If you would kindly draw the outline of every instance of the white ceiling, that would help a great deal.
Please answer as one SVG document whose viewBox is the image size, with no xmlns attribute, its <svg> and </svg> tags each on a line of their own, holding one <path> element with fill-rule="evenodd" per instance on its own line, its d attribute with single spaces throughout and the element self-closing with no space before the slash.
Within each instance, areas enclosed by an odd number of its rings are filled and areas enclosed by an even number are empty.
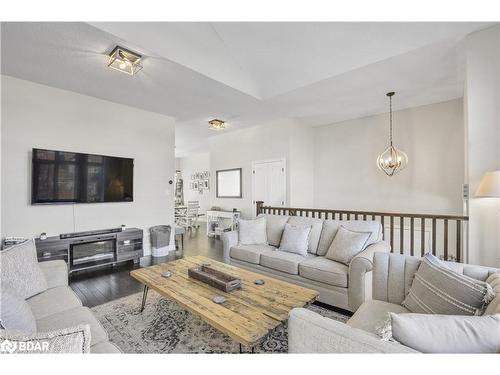
<svg viewBox="0 0 500 375">
<path fill-rule="evenodd" d="M 396 90 L 395 109 L 404 108 L 448 100 L 463 96 L 463 37 L 473 31 L 490 25 L 482 23 L 92 23 L 2 23 L 2 73 L 29 80 L 176 117 L 176 152 L 179 157 L 206 149 L 207 138 L 215 133 L 207 128 L 207 121 L 215 117 L 229 121 L 228 131 L 291 117 L 313 127 L 386 111 L 385 92 Z M 106 68 L 106 55 L 117 43 L 144 54 L 144 68 L 137 76 L 131 77 Z"/>
</svg>

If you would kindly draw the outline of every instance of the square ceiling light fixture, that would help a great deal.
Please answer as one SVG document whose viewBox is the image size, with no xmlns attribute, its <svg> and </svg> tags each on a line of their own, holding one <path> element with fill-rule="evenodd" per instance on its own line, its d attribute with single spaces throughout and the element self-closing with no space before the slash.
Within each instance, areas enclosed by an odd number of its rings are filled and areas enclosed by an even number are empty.
<svg viewBox="0 0 500 375">
<path fill-rule="evenodd" d="M 208 122 L 209 126 L 210 129 L 219 130 L 225 129 L 225 122 L 221 120 L 217 119 L 214 119 Z"/>
<path fill-rule="evenodd" d="M 141 62 L 142 57 L 140 54 L 136 53 L 119 46 L 116 46 L 109 55 L 108 67 L 130 75 L 134 75 L 143 68 Z"/>
</svg>

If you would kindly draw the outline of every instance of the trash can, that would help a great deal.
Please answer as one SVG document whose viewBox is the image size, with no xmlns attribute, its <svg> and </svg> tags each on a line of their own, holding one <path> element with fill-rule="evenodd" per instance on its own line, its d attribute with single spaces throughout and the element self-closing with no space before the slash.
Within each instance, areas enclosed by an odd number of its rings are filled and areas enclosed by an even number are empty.
<svg viewBox="0 0 500 375">
<path fill-rule="evenodd" d="M 159 226 L 154 226 L 150 228 L 150 237 L 152 252 L 152 256 L 159 256 L 166 255 L 170 244 L 171 232 L 171 225 L 157 225 Z"/>
</svg>

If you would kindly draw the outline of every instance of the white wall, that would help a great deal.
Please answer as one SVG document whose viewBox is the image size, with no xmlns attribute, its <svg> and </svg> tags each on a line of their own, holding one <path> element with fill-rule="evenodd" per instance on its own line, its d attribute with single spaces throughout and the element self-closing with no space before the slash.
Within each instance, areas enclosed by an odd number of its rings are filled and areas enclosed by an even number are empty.
<svg viewBox="0 0 500 375">
<path fill-rule="evenodd" d="M 211 137 L 209 141 L 210 150 L 211 190 L 211 204 L 229 210 L 236 208 L 241 211 L 244 218 L 250 218 L 254 214 L 252 202 L 252 162 L 256 161 L 283 158 L 288 160 L 289 150 L 289 122 L 274 123 L 240 130 Z M 215 180 L 216 170 L 229 169 L 232 168 L 242 168 L 242 199 L 216 198 Z"/>
<path fill-rule="evenodd" d="M 191 175 L 197 172 L 210 171 L 210 164 L 209 153 L 199 153 L 178 159 L 179 165 L 184 183 L 184 201 L 186 205 L 188 201 L 199 201 L 200 207 L 200 213 L 205 213 L 210 207 L 210 198 L 211 194 L 209 190 L 204 190 L 202 194 L 197 191 L 192 190 L 190 186 L 191 184 Z M 206 220 L 206 215 L 199 218 L 202 222 Z M 209 189 L 213 189 L 211 185 Z"/>
<path fill-rule="evenodd" d="M 468 163 L 467 171 L 470 190 L 469 215 L 470 219 L 469 232 L 469 263 L 500 266 L 499 212 L 500 206 L 500 200 L 493 198 L 475 198 L 474 194 L 484 173 L 500 169 L 500 25 L 468 35 L 466 39 L 466 97 L 465 104 L 467 116 L 467 137 L 468 141 L 466 147 Z"/>
<path fill-rule="evenodd" d="M 292 207 L 314 207 L 314 178 L 315 162 L 314 158 L 315 154 L 315 128 L 304 126 L 297 124 L 292 124 L 290 128 L 289 161 L 288 163 L 289 183 L 290 187 L 289 194 L 289 205 Z"/>
<path fill-rule="evenodd" d="M 315 153 L 314 207 L 392 212 L 421 213 L 462 214 L 462 190 L 464 170 L 464 129 L 462 99 L 398 111 L 394 113 L 394 145 L 407 153 L 409 160 L 408 168 L 393 177 L 387 176 L 376 167 L 377 156 L 388 146 L 388 114 L 383 114 L 343 122 L 318 128 L 316 132 Z"/>
<path fill-rule="evenodd" d="M 174 175 L 174 120 L 169 117 L 62 90 L 56 89 L 2 75 L 2 150 L 2 235 L 37 236 L 42 232 L 54 235 L 59 233 L 116 227 L 125 224 L 130 227 L 137 227 L 145 229 L 145 253 L 149 254 L 149 238 L 147 229 L 152 225 L 163 224 L 173 224 L 173 185 L 168 184 Z M 134 158 L 134 202 L 66 205 L 30 205 L 31 151 L 33 147 Z"/>
</svg>

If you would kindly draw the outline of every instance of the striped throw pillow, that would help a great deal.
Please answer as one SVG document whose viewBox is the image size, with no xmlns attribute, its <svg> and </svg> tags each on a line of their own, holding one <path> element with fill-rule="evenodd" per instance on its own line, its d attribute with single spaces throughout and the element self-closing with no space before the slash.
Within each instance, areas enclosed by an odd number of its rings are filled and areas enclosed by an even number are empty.
<svg viewBox="0 0 500 375">
<path fill-rule="evenodd" d="M 486 309 L 484 313 L 486 315 L 500 314 L 500 271 L 492 274 L 487 278 L 486 282 L 491 285 L 496 296 L 489 304 Z"/>
<path fill-rule="evenodd" d="M 495 295 L 491 286 L 487 283 L 458 273 L 452 270 L 437 258 L 431 254 L 427 254 L 422 260 L 420 265 L 415 275 L 409 292 L 402 304 L 405 307 L 412 312 L 417 313 L 455 315 L 480 315 L 483 311 L 486 305 L 493 299 Z"/>
</svg>

